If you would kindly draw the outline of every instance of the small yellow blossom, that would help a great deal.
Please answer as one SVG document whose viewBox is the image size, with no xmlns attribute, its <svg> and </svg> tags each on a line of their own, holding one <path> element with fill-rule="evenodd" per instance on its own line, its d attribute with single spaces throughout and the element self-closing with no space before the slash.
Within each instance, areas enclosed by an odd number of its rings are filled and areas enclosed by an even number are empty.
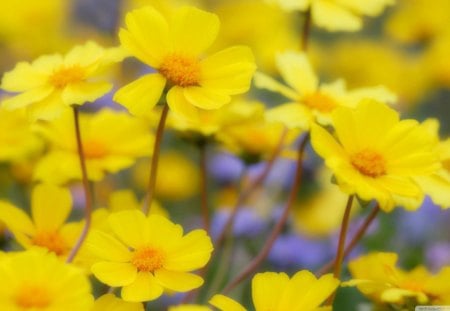
<svg viewBox="0 0 450 311">
<path fill-rule="evenodd" d="M 144 120 L 139 120 L 124 112 L 105 109 L 92 115 L 80 114 L 80 125 L 84 155 L 86 162 L 88 176 L 89 180 L 101 180 L 106 172 L 115 173 L 132 165 L 137 158 L 151 155 L 153 136 Z M 38 127 L 39 132 L 50 142 L 51 149 L 37 164 L 34 174 L 35 179 L 58 184 L 63 184 L 69 181 L 81 179 L 81 174 L 74 128 L 73 116 L 69 111 L 56 120 L 43 124 Z"/>
<path fill-rule="evenodd" d="M 424 195 L 423 190 L 414 180 L 415 176 L 431 175 L 440 168 L 437 154 L 433 151 L 434 142 L 429 133 L 414 120 L 399 120 L 399 114 L 385 104 L 367 100 L 358 105 L 356 109 L 341 107 L 332 113 L 337 139 L 323 128 L 317 125 L 312 125 L 311 138 L 312 146 L 317 153 L 325 159 L 325 163 L 333 172 L 341 189 L 348 194 L 356 194 L 364 200 L 377 200 L 383 210 L 390 211 L 397 205 L 401 205 L 410 210 L 414 210 L 419 207 Z"/>
<path fill-rule="evenodd" d="M 282 311 L 286 310 L 295 311 L 313 311 L 317 310 L 327 297 L 331 295 L 339 285 L 339 281 L 330 274 L 324 275 L 318 279 L 310 272 L 306 270 L 298 271 L 291 279 L 284 273 L 265 272 L 256 274 L 252 280 L 252 297 L 254 306 L 256 311 Z M 245 311 L 246 309 L 232 299 L 222 295 L 216 295 L 209 301 L 212 305 L 223 311 Z"/>
<path fill-rule="evenodd" d="M 168 17 L 162 15 L 152 7 L 148 6 L 128 13 L 126 17 L 127 29 L 121 29 L 119 35 L 122 45 L 133 55 L 157 71 L 146 75 L 118 90 L 114 97 L 116 101 L 127 107 L 131 113 L 138 115 L 145 115 L 156 105 L 166 85 L 170 88 L 167 94 L 167 103 L 174 112 L 194 119 L 198 117 L 198 109 L 216 109 L 230 102 L 230 95 L 242 94 L 249 89 L 251 78 L 255 69 L 253 56 L 249 48 L 242 46 L 235 46 L 218 52 L 204 59 L 203 53 L 214 41 L 219 30 L 219 20 L 216 15 L 191 7 L 182 7 Z"/>
<path fill-rule="evenodd" d="M 122 299 L 116 297 L 112 294 L 105 294 L 96 300 L 93 307 L 90 311 L 144 311 L 144 307 L 142 303 L 130 302 L 123 301 Z"/>
<path fill-rule="evenodd" d="M 59 261 L 55 255 L 36 250 L 29 250 L 29 251 L 12 254 L 8 254 L 0 263 L 0 278 L 2 282 L 0 286 L 1 290 L 0 301 L 0 309 L 7 311 L 51 311 L 60 310 L 83 311 L 90 310 L 92 306 L 93 302 L 89 280 L 85 274 L 77 268 Z"/>
<path fill-rule="evenodd" d="M 183 228 L 158 215 L 150 215 L 146 218 L 143 213 L 137 210 L 127 210 L 111 214 L 108 219 L 113 235 L 97 230 L 92 231 L 86 243 L 89 251 L 99 259 L 91 268 L 94 275 L 102 282 L 110 286 L 122 287 L 121 295 L 124 300 L 137 302 L 153 300 L 161 296 L 165 289 L 177 292 L 185 292 L 201 286 L 203 282 L 202 278 L 190 272 L 204 266 L 208 261 L 213 249 L 211 241 L 204 230 L 194 230 L 183 236 Z"/>
</svg>

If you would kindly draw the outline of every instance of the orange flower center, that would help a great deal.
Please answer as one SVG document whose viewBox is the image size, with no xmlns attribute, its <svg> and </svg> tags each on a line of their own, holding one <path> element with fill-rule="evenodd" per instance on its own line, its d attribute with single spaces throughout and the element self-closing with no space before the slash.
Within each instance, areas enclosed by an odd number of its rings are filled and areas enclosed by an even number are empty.
<svg viewBox="0 0 450 311">
<path fill-rule="evenodd" d="M 108 151 L 104 143 L 98 141 L 98 140 L 91 139 L 83 142 L 83 148 L 84 156 L 87 158 L 92 158 L 90 159 L 96 158 L 100 158 L 105 157 L 108 153 Z"/>
<path fill-rule="evenodd" d="M 139 271 L 148 272 L 153 272 L 158 269 L 162 268 L 165 260 L 165 254 L 161 250 L 150 247 L 144 247 L 134 251 L 133 258 L 132 256 L 131 262 Z"/>
<path fill-rule="evenodd" d="M 20 287 L 14 298 L 16 305 L 21 308 L 26 309 L 35 309 L 33 308 L 40 309 L 47 308 L 51 303 L 50 295 L 47 289 L 41 286 L 28 284 Z"/>
<path fill-rule="evenodd" d="M 57 89 L 61 89 L 65 88 L 69 84 L 81 82 L 85 77 L 85 71 L 79 66 L 75 65 L 70 67 L 62 67 L 57 70 L 53 72 L 49 79 L 50 84 L 52 85 Z"/>
<path fill-rule="evenodd" d="M 422 292 L 423 290 L 423 284 L 418 281 L 413 280 L 409 280 L 401 284 L 399 287 L 405 289 L 417 292 Z"/>
<path fill-rule="evenodd" d="M 319 111 L 324 113 L 331 112 L 337 105 L 336 101 L 331 97 L 329 95 L 318 92 L 308 95 L 304 100 L 304 104 L 312 109 L 315 109 Z"/>
<path fill-rule="evenodd" d="M 354 168 L 358 170 L 362 174 L 373 178 L 381 176 L 386 174 L 386 164 L 385 160 L 381 154 L 375 151 L 369 149 L 365 149 L 354 154 L 350 157 L 350 161 Z"/>
<path fill-rule="evenodd" d="M 171 54 L 165 58 L 160 67 L 159 71 L 171 84 L 183 87 L 195 86 L 199 86 L 200 74 L 200 65 L 197 59 L 192 57 L 176 54 Z"/>
<path fill-rule="evenodd" d="M 46 248 L 51 251 L 55 253 L 56 255 L 60 256 L 66 253 L 69 248 L 67 244 L 63 239 L 58 232 L 51 232 L 41 231 L 36 234 L 32 239 L 32 244 L 38 246 Z"/>
</svg>

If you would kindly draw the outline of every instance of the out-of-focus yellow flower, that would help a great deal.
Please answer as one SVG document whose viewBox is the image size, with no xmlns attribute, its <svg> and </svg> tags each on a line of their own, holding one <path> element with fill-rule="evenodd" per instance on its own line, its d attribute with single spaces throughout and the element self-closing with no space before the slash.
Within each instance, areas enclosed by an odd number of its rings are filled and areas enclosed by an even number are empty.
<svg viewBox="0 0 450 311">
<path fill-rule="evenodd" d="M 341 107 L 332 113 L 337 139 L 323 128 L 317 125 L 312 125 L 311 138 L 312 146 L 319 155 L 324 158 L 326 164 L 333 172 L 342 191 L 349 194 L 356 194 L 364 200 L 377 200 L 383 210 L 390 211 L 397 205 L 403 206 L 409 210 L 414 210 L 419 207 L 424 195 L 423 190 L 414 180 L 415 176 L 430 175 L 436 172 L 440 167 L 438 156 L 434 151 L 434 142 L 429 133 L 414 120 L 399 120 L 399 114 L 384 104 L 368 100 L 360 103 L 356 109 Z"/>
<path fill-rule="evenodd" d="M 38 154 L 42 150 L 43 142 L 30 128 L 25 114 L 23 110 L 12 111 L 8 111 L 0 107 L 0 162 L 6 161 L 7 162 L 20 162 Z"/>
<path fill-rule="evenodd" d="M 426 49 L 422 58 L 423 67 L 428 74 L 433 83 L 439 86 L 443 86 L 450 89 L 450 58 L 447 56 L 450 55 L 450 22 L 447 28 L 447 32 L 435 38 Z"/>
<path fill-rule="evenodd" d="M 82 311 L 91 310 L 93 302 L 89 280 L 85 274 L 77 268 L 59 261 L 55 255 L 37 250 L 29 250 L 29 251 L 12 254 L 8 254 L 0 263 L 0 277 L 2 280 L 1 286 L 0 305 L 0 310 L 16 311 L 33 310 L 46 311 L 61 310 Z"/>
<path fill-rule="evenodd" d="M 145 121 L 135 118 L 124 112 L 104 109 L 94 115 L 80 114 L 80 128 L 82 135 L 82 142 L 89 180 L 101 180 L 107 172 L 114 173 L 131 166 L 135 162 L 136 158 L 150 155 L 152 149 L 153 137 Z M 41 125 L 38 129 L 50 143 L 51 149 L 37 164 L 34 174 L 35 179 L 53 183 L 62 184 L 72 180 L 81 180 L 81 175 L 76 142 L 73 116 L 69 111 L 56 120 Z"/>
<path fill-rule="evenodd" d="M 393 253 L 373 253 L 361 257 L 354 260 L 349 263 L 349 268 L 352 275 L 353 279 L 342 284 L 344 286 L 357 286 L 362 293 L 372 299 L 378 302 L 402 305 L 410 299 L 414 299 L 416 303 L 421 305 L 426 304 L 439 305 L 448 304 L 450 301 L 450 286 L 448 281 L 450 276 L 450 267 L 443 268 L 438 274 L 434 275 L 430 274 L 425 267 L 421 266 L 417 267 L 411 271 L 404 271 L 396 267 L 397 258 L 397 254 Z"/>
<path fill-rule="evenodd" d="M 177 292 L 185 292 L 201 286 L 203 282 L 202 278 L 190 272 L 204 266 L 209 260 L 213 247 L 210 239 L 204 230 L 198 229 L 183 235 L 182 227 L 171 222 L 162 216 L 154 215 L 145 216 L 140 210 L 127 210 L 111 214 L 108 219 L 113 235 L 96 230 L 92 231 L 88 238 L 86 245 L 92 254 L 100 259 L 91 268 L 94 275 L 102 282 L 110 286 L 122 287 L 121 296 L 125 301 L 149 301 L 160 297 L 165 289 Z"/>
<path fill-rule="evenodd" d="M 4 74 L 1 84 L 1 88 L 9 92 L 16 92 L 21 93 L 3 101 L 2 106 L 10 110 L 26 107 L 27 112 L 32 120 L 42 119 L 49 120 L 59 117 L 63 111 L 72 105 L 79 105 L 96 100 L 111 90 L 113 84 L 98 79 L 104 70 L 113 63 L 122 60 L 125 54 L 120 48 L 113 48 L 105 49 L 91 41 L 83 45 L 75 47 L 64 56 L 60 54 L 42 56 L 31 63 L 19 62 L 13 70 Z"/>
<path fill-rule="evenodd" d="M 177 10 L 169 17 L 165 17 L 153 8 L 149 6 L 128 13 L 126 19 L 127 29 L 121 29 L 119 35 L 122 45 L 134 56 L 157 71 L 143 76 L 118 90 L 114 97 L 116 101 L 127 107 L 131 113 L 138 115 L 145 115 L 156 105 L 166 85 L 170 88 L 167 94 L 167 102 L 172 111 L 193 119 L 198 118 L 198 109 L 216 109 L 230 102 L 232 95 L 244 93 L 249 89 L 251 78 L 256 67 L 254 63 L 252 52 L 248 47 L 236 46 L 223 50 L 205 58 L 201 55 L 214 41 L 219 30 L 219 20 L 216 15 L 191 7 L 183 7 Z"/>
<path fill-rule="evenodd" d="M 283 78 L 289 86 L 285 86 L 274 79 L 262 73 L 255 74 L 255 85 L 281 94 L 292 101 L 283 105 L 270 109 L 267 113 L 269 120 L 278 121 L 283 123 L 290 128 L 300 128 L 305 130 L 309 129 L 310 124 L 316 121 L 327 125 L 331 123 L 331 112 L 339 106 L 345 106 L 354 107 L 364 98 L 374 99 L 385 102 L 393 102 L 397 99 L 395 95 L 382 86 L 357 89 L 347 92 L 344 80 L 338 80 L 332 83 L 319 85 L 319 78 L 314 71 L 305 53 L 293 52 L 289 51 L 277 55 L 277 66 Z"/>
<path fill-rule="evenodd" d="M 33 190 L 31 204 L 31 218 L 21 209 L 5 201 L 0 202 L 0 218 L 14 235 L 15 239 L 26 249 L 33 247 L 41 247 L 63 258 L 67 257 L 70 251 L 77 240 L 83 226 L 82 222 L 74 223 L 76 222 L 65 223 L 69 216 L 72 206 L 72 200 L 70 192 L 66 189 L 46 184 L 39 184 Z"/>
<path fill-rule="evenodd" d="M 168 152 L 164 152 L 160 155 L 159 164 L 162 169 L 158 170 L 158 172 L 155 189 L 156 197 L 171 200 L 181 200 L 194 196 L 198 191 L 200 175 L 197 166 L 187 158 L 179 153 L 174 151 L 170 151 Z M 148 177 L 149 175 L 148 162 L 140 162 L 133 171 L 136 184 L 144 190 L 148 185 Z"/>
<path fill-rule="evenodd" d="M 142 303 L 132 302 L 126 302 L 121 299 L 116 297 L 112 294 L 105 294 L 97 299 L 94 303 L 94 305 L 91 311 L 144 311 L 144 307 Z"/>
<path fill-rule="evenodd" d="M 270 3 L 277 3 L 283 8 L 289 11 L 298 10 L 302 11 L 311 10 L 311 16 L 314 24 L 329 31 L 356 31 L 362 29 L 362 16 L 369 16 L 374 17 L 381 14 L 386 6 L 393 5 L 396 0 L 368 0 L 364 1 L 358 0 L 265 0 Z"/>
<path fill-rule="evenodd" d="M 254 276 L 252 280 L 252 297 L 254 306 L 256 311 L 263 311 L 267 310 L 280 311 L 286 310 L 295 311 L 312 311 L 317 310 L 327 297 L 331 295 L 339 285 L 339 280 L 335 279 L 331 274 L 324 275 L 318 279 L 310 272 L 306 270 L 298 271 L 291 279 L 286 273 L 277 273 L 271 272 L 259 273 Z M 238 303 L 232 299 L 222 295 L 216 295 L 209 301 L 212 305 L 223 311 L 245 311 L 246 309 Z M 322 310 L 332 310 L 330 309 L 319 309 Z"/>
</svg>

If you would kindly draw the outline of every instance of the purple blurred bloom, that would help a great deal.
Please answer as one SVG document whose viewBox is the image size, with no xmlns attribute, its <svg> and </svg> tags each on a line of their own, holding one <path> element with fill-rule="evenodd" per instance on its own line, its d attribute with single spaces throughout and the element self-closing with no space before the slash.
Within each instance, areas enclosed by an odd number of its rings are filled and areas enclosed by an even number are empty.
<svg viewBox="0 0 450 311">
<path fill-rule="evenodd" d="M 437 242 L 427 248 L 426 252 L 426 256 L 427 266 L 433 271 L 439 271 L 442 267 L 450 265 L 450 243 L 444 242 Z"/>
<path fill-rule="evenodd" d="M 226 153 L 221 153 L 216 155 L 211 158 L 208 164 L 208 170 L 212 177 L 219 182 L 224 183 L 230 183 L 235 181 L 239 179 L 244 169 L 244 165 L 242 161 L 238 158 L 230 154 Z"/>
</svg>

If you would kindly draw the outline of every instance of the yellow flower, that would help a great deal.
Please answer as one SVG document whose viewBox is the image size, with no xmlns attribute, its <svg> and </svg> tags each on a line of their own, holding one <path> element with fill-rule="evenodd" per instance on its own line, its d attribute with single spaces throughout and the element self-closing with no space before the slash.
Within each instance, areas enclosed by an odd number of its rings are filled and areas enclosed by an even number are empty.
<svg viewBox="0 0 450 311">
<path fill-rule="evenodd" d="M 217 35 L 219 28 L 219 21 L 216 15 L 191 7 L 184 7 L 175 11 L 168 19 L 151 7 L 145 7 L 133 11 L 127 14 L 126 19 L 127 29 L 121 29 L 119 34 L 122 45 L 133 55 L 146 64 L 155 69 L 155 73 L 148 74 L 123 87 L 115 94 L 114 99 L 129 109 L 131 113 L 138 115 L 144 115 L 156 105 L 166 85 L 171 88 L 167 94 L 167 103 L 174 112 L 194 119 L 198 117 L 198 108 L 205 109 L 216 109 L 226 104 L 231 100 L 230 95 L 245 93 L 249 88 L 252 75 L 255 69 L 252 53 L 249 48 L 242 46 L 237 46 L 226 49 L 204 58 L 203 53 L 213 42 Z"/>
<path fill-rule="evenodd" d="M 291 101 L 280 106 L 268 110 L 267 115 L 268 119 L 272 121 L 279 121 L 291 128 L 299 128 L 307 130 L 312 122 L 316 121 L 327 125 L 331 123 L 331 114 L 333 110 L 340 106 L 347 106 L 354 107 L 364 98 L 376 99 L 385 102 L 392 102 L 396 100 L 396 96 L 382 86 L 356 89 L 351 91 L 347 91 L 344 80 L 338 80 L 332 83 L 319 85 L 319 78 L 314 71 L 305 53 L 288 51 L 277 55 L 277 66 L 283 78 L 289 86 L 285 86 L 274 79 L 262 73 L 255 74 L 255 86 L 279 93 Z"/>
<path fill-rule="evenodd" d="M 270 272 L 256 274 L 252 280 L 252 297 L 254 306 L 256 311 L 282 311 L 286 310 L 293 311 L 308 311 L 319 310 L 319 306 L 323 303 L 325 299 L 333 293 L 339 284 L 339 281 L 330 274 L 324 275 L 318 279 L 310 272 L 306 270 L 298 271 L 291 279 L 287 274 Z M 246 309 L 232 299 L 222 295 L 216 295 L 209 301 L 212 305 L 223 311 L 245 311 Z M 328 310 L 326 309 L 320 308 L 320 310 Z"/>
<path fill-rule="evenodd" d="M 91 233 L 86 244 L 91 253 L 100 259 L 90 268 L 94 275 L 102 282 L 110 286 L 122 287 L 121 296 L 125 301 L 149 301 L 160 297 L 165 289 L 180 292 L 185 292 L 201 286 L 203 282 L 202 278 L 189 272 L 204 266 L 208 261 L 213 249 L 211 241 L 204 230 L 194 230 L 183 236 L 182 226 L 174 224 L 164 217 L 157 215 L 152 215 L 145 217 L 143 213 L 137 210 L 127 210 L 111 214 L 108 218 L 109 225 L 114 235 L 94 230 Z"/>
<path fill-rule="evenodd" d="M 105 49 L 93 42 L 89 42 L 84 45 L 75 47 L 64 56 L 60 54 L 42 56 L 31 63 L 19 62 L 13 70 L 4 74 L 1 85 L 2 90 L 21 93 L 13 97 L 4 100 L 2 104 L 5 108 L 11 110 L 26 107 L 28 113 L 32 120 L 42 119 L 49 120 L 59 117 L 63 111 L 72 105 L 81 105 L 87 102 L 91 102 L 106 94 L 112 87 L 111 83 L 99 80 L 99 76 L 107 66 L 122 59 L 124 55 L 121 49 L 117 48 Z"/>
<path fill-rule="evenodd" d="M 104 109 L 94 115 L 80 114 L 80 125 L 82 136 L 82 141 L 89 179 L 96 181 L 101 180 L 106 172 L 115 173 L 130 166 L 135 162 L 136 158 L 151 155 L 153 137 L 145 121 L 136 119 L 125 112 Z M 81 180 L 81 174 L 76 143 L 73 116 L 69 111 L 53 122 L 42 124 L 38 129 L 51 145 L 51 149 L 37 164 L 34 174 L 35 179 L 53 183 L 62 184 L 72 180 Z"/>
<path fill-rule="evenodd" d="M 383 210 L 390 211 L 397 205 L 401 205 L 410 210 L 417 209 L 423 199 L 423 191 L 414 180 L 414 176 L 429 175 L 439 169 L 440 165 L 436 154 L 433 150 L 434 143 L 429 133 L 414 120 L 404 120 L 400 121 L 398 113 L 384 104 L 368 100 L 358 105 L 356 109 L 341 107 L 332 114 L 337 140 L 323 128 L 317 125 L 312 125 L 311 138 L 312 146 L 317 153 L 325 159 L 325 163 L 333 172 L 341 189 L 348 194 L 356 194 L 364 200 L 377 200 Z"/>
<path fill-rule="evenodd" d="M 71 193 L 67 189 L 45 184 L 40 184 L 33 189 L 31 201 L 31 219 L 22 209 L 18 208 L 7 202 L 0 201 L 0 220 L 4 222 L 8 228 L 14 235 L 15 239 L 25 248 L 38 247 L 44 248 L 63 258 L 67 257 L 70 251 L 77 240 L 82 228 L 82 223 L 64 223 L 68 218 L 71 211 L 72 203 Z"/>
<path fill-rule="evenodd" d="M 359 0 L 265 0 L 271 3 L 278 3 L 280 6 L 289 11 L 296 10 L 305 11 L 310 9 L 313 23 L 316 25 L 329 31 L 356 31 L 362 28 L 362 16 L 369 16 L 374 17 L 380 15 L 385 7 L 394 4 L 396 0 L 367 0 L 363 1 Z"/>
<path fill-rule="evenodd" d="M 112 294 L 105 294 L 96 300 L 93 307 L 90 311 L 144 311 L 143 303 L 129 302 L 124 301 L 121 299 L 116 297 Z"/>
<path fill-rule="evenodd" d="M 51 311 L 60 310 L 83 311 L 89 310 L 92 306 L 93 300 L 89 281 L 86 275 L 76 267 L 65 264 L 57 259 L 55 255 L 36 250 L 31 250 L 14 254 L 10 254 L 0 262 L 1 293 L 0 298 L 0 310 L 11 311 Z"/>
<path fill-rule="evenodd" d="M 365 295 L 378 302 L 380 302 L 403 305 L 408 299 L 413 299 L 419 304 L 448 304 L 450 301 L 450 287 L 448 282 L 450 275 L 450 267 L 443 268 L 438 274 L 432 275 L 422 266 L 417 267 L 411 271 L 404 271 L 396 267 L 397 258 L 397 254 L 393 253 L 373 253 L 361 257 L 354 260 L 349 263 L 349 268 L 352 275 L 353 279 L 342 284 L 344 286 L 357 286 L 360 291 Z"/>
</svg>

